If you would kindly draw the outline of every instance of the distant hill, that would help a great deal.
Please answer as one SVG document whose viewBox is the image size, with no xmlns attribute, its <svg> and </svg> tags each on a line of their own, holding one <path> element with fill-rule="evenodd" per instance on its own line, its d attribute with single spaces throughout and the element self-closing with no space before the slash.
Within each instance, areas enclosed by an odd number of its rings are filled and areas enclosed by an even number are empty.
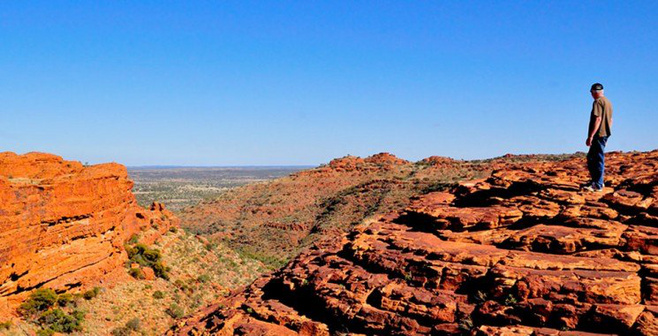
<svg viewBox="0 0 658 336">
<path fill-rule="evenodd" d="M 507 156 L 488 160 L 474 161 L 464 161 L 434 156 L 414 163 L 396 157 L 386 152 L 364 158 L 349 156 L 336 159 L 325 165 L 266 182 L 251 184 L 232 189 L 216 198 L 185 209 L 179 213 L 183 227 L 211 239 L 223 241 L 242 254 L 262 261 L 274 268 L 279 267 L 305 247 L 323 236 L 342 232 L 360 223 L 366 218 L 408 205 L 412 196 L 446 188 L 460 181 L 482 177 L 498 166 L 518 161 L 540 161 L 563 159 L 571 155 L 539 155 Z"/>
</svg>

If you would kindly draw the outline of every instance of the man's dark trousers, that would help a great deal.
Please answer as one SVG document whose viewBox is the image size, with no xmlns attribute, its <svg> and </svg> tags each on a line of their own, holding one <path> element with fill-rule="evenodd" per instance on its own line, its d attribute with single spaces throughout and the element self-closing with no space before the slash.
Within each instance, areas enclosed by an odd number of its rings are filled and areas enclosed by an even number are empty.
<svg viewBox="0 0 658 336">
<path fill-rule="evenodd" d="M 604 149 L 607 142 L 608 136 L 603 137 L 595 136 L 590 147 L 589 151 L 587 155 L 587 163 L 590 174 L 594 188 L 599 189 L 603 188 L 604 182 L 604 165 L 605 161 L 604 156 Z"/>
</svg>

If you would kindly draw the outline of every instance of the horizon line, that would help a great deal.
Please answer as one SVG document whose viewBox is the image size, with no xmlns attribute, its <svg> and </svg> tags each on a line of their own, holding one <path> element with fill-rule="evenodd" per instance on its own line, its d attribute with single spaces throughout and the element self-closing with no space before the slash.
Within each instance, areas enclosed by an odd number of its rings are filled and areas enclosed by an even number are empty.
<svg viewBox="0 0 658 336">
<path fill-rule="evenodd" d="M 329 164 L 330 161 L 317 164 L 256 164 L 234 165 L 166 165 L 151 164 L 143 165 L 125 165 L 127 169 L 147 169 L 152 168 L 164 169 L 187 168 L 293 168 L 313 168 Z M 582 151 L 575 151 L 577 152 L 565 153 L 520 153 L 516 154 L 510 153 L 492 157 L 471 159 L 460 159 L 446 156 L 434 155 L 416 161 L 403 159 L 411 163 L 417 163 L 434 156 L 441 157 L 456 161 L 462 161 L 467 162 L 492 160 L 502 158 L 509 156 L 515 157 L 528 156 L 557 156 L 582 155 L 587 152 Z M 366 158 L 372 156 L 372 155 L 364 157 L 351 155 L 347 155 L 335 158 L 331 160 L 352 156 L 362 158 Z M 621 152 L 635 152 L 633 151 L 612 151 L 608 153 Z M 393 154 L 388 153 L 396 157 L 401 158 Z"/>
<path fill-rule="evenodd" d="M 261 165 L 259 164 L 237 165 L 160 165 L 154 164 L 156 165 L 124 165 L 128 169 L 150 169 L 154 168 L 163 169 L 188 168 L 294 168 L 304 168 L 315 167 L 318 165 L 297 165 L 293 164 L 287 165 L 283 165 L 273 164 L 275 165 L 265 164 Z"/>
</svg>

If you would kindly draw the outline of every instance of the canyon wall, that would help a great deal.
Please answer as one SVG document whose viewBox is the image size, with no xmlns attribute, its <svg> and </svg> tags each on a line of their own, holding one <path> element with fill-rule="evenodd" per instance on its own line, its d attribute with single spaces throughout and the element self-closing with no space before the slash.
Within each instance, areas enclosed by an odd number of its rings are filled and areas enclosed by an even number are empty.
<svg viewBox="0 0 658 336">
<path fill-rule="evenodd" d="M 66 161 L 58 156 L 40 153 L 17 154 L 5 152 L 0 154 L 0 315 L 7 315 L 31 290 L 42 287 L 52 288 L 59 291 L 80 290 L 112 280 L 112 272 L 125 272 L 123 265 L 127 258 L 123 245 L 134 234 L 141 233 L 140 241 L 148 244 L 152 243 L 172 226 L 178 226 L 178 220 L 160 204 L 154 203 L 149 210 L 138 206 L 131 190 L 133 183 L 129 180 L 125 167 L 115 163 L 102 164 L 84 167 L 80 162 Z"/>
</svg>

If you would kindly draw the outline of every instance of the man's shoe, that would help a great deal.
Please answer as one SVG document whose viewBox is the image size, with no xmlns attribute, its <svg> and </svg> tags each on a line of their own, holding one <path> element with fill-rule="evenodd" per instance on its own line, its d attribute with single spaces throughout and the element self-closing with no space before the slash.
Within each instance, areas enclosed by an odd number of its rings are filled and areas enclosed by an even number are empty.
<svg viewBox="0 0 658 336">
<path fill-rule="evenodd" d="M 603 191 L 603 187 L 599 188 L 595 187 L 594 184 L 590 184 L 592 185 L 585 186 L 583 189 L 586 191 L 593 192 L 601 192 Z"/>
<path fill-rule="evenodd" d="M 587 182 L 580 185 L 580 187 L 581 189 L 589 186 L 592 186 L 594 182 L 590 180 L 590 181 Z"/>
</svg>

